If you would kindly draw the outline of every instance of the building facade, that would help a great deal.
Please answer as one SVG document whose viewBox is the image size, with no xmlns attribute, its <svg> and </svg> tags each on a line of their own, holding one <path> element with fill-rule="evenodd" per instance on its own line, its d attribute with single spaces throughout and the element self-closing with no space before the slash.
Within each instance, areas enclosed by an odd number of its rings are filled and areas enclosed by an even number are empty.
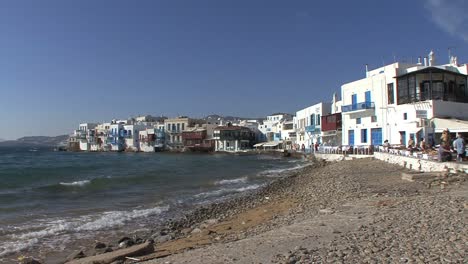
<svg viewBox="0 0 468 264">
<path fill-rule="evenodd" d="M 310 150 L 315 143 L 322 143 L 321 116 L 327 115 L 331 113 L 331 103 L 320 102 L 320 103 L 310 106 L 301 110 L 297 111 L 294 120 L 294 125 L 296 132 L 296 147 L 294 148 L 301 150 L 301 149 Z"/>
<path fill-rule="evenodd" d="M 468 119 L 467 65 L 450 64 L 437 66 L 419 63 L 411 64 L 395 63 L 367 72 L 365 78 L 352 82 L 343 85 L 341 90 L 343 134 L 342 145 L 382 145 L 384 140 L 389 140 L 390 144 L 399 145 L 407 145 L 411 138 L 417 143 L 423 138 L 427 138 L 426 142 L 430 144 L 437 143 L 435 132 L 436 128 L 432 124 L 431 119 L 445 117 L 453 117 L 463 119 Z M 434 58 L 429 60 L 434 63 Z"/>
<path fill-rule="evenodd" d="M 220 151 L 235 152 L 244 150 L 251 149 L 255 142 L 255 135 L 248 127 L 234 126 L 229 124 L 226 126 L 221 126 L 217 127 L 214 131 L 215 151 Z"/>
</svg>

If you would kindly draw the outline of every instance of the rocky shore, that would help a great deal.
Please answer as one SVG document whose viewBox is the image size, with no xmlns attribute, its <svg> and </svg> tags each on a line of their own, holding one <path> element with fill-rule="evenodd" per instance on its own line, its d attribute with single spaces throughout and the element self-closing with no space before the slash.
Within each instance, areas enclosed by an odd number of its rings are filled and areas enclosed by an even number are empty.
<svg viewBox="0 0 468 264">
<path fill-rule="evenodd" d="M 379 161 L 369 159 L 329 163 L 318 161 L 288 177 L 278 179 L 262 189 L 228 200 L 200 207 L 176 220 L 170 220 L 163 227 L 148 234 L 141 234 L 137 237 L 123 238 L 110 245 L 99 243 L 89 250 L 75 253 L 69 260 L 76 258 L 87 263 L 83 257 L 102 253 L 109 254 L 150 242 L 152 250 L 140 256 L 112 259 L 114 263 L 327 263 L 468 263 L 468 229 L 467 224 L 468 194 L 467 175 L 442 174 L 422 180 L 411 182 L 401 179 L 402 168 Z"/>
<path fill-rule="evenodd" d="M 140 259 L 153 263 L 362 263 L 468 263 L 468 241 L 467 200 L 468 196 L 467 175 L 443 174 L 418 181 L 410 182 L 401 179 L 402 168 L 375 160 L 355 160 L 328 164 L 320 161 L 288 178 L 278 180 L 266 188 L 250 195 L 204 210 L 181 222 L 173 222 L 171 230 L 175 230 L 174 239 L 156 244 L 156 252 Z"/>
</svg>

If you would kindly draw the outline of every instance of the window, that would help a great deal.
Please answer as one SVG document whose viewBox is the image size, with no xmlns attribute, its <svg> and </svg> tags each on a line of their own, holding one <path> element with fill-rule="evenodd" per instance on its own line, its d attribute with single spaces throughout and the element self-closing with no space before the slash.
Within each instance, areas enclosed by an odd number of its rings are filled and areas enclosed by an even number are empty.
<svg viewBox="0 0 468 264">
<path fill-rule="evenodd" d="M 408 81 L 408 98 L 410 102 L 416 101 L 416 76 L 409 76 Z"/>
<path fill-rule="evenodd" d="M 310 117 L 310 124 L 311 126 L 315 125 L 315 114 L 312 114 Z"/>
<path fill-rule="evenodd" d="M 394 84 L 392 83 L 388 84 L 387 84 L 388 100 L 388 104 L 393 104 L 395 103 L 394 90 Z"/>
<path fill-rule="evenodd" d="M 356 118 L 356 124 L 361 124 L 361 118 Z"/>
<path fill-rule="evenodd" d="M 167 124 L 167 130 L 170 131 L 171 125 L 169 124 Z"/>
<path fill-rule="evenodd" d="M 403 113 L 403 119 L 406 120 L 407 120 L 407 113 Z"/>
<path fill-rule="evenodd" d="M 182 130 L 185 130 L 185 123 L 182 123 Z"/>
<path fill-rule="evenodd" d="M 321 118 L 320 114 L 317 114 L 317 120 L 316 124 L 319 125 L 320 125 L 321 120 L 319 119 Z"/>
<path fill-rule="evenodd" d="M 408 79 L 405 77 L 398 79 L 397 87 L 398 99 L 397 103 L 400 104 L 404 104 L 409 102 L 408 95 L 409 97 L 408 84 Z"/>
<path fill-rule="evenodd" d="M 177 123 L 177 131 L 180 131 L 180 123 Z"/>
<path fill-rule="evenodd" d="M 361 143 L 367 143 L 367 129 L 361 129 Z"/>
<path fill-rule="evenodd" d="M 371 116 L 371 122 L 377 122 L 377 116 L 373 115 L 375 116 Z"/>
<path fill-rule="evenodd" d="M 176 129 L 176 124 L 172 124 L 172 131 L 175 131 Z"/>
</svg>

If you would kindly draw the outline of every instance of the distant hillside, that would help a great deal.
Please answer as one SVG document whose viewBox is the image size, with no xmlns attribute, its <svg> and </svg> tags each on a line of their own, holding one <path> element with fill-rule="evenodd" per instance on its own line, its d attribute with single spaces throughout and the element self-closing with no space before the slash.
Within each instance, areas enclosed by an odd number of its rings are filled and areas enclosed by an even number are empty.
<svg viewBox="0 0 468 264">
<path fill-rule="evenodd" d="M 222 119 L 225 121 L 229 121 L 246 120 L 263 120 L 266 118 L 257 118 L 245 117 L 227 116 L 223 116 L 215 114 L 211 114 L 213 115 L 209 115 L 202 119 L 207 120 L 215 120 Z"/>
<path fill-rule="evenodd" d="M 30 146 L 54 146 L 66 144 L 67 141 L 69 136 L 67 135 L 62 135 L 53 137 L 45 136 L 33 136 L 23 137 L 16 140 L 0 141 L 0 146 L 15 146 L 19 145 Z"/>
</svg>

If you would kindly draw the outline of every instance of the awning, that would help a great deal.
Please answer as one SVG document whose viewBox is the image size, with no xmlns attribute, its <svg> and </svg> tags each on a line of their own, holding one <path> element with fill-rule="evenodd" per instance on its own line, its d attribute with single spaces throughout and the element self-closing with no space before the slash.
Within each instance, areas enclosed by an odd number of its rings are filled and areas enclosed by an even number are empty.
<svg viewBox="0 0 468 264">
<path fill-rule="evenodd" d="M 455 119 L 454 119 L 433 118 L 432 121 L 434 125 L 435 131 L 435 133 L 441 133 L 448 128 L 450 132 L 468 132 L 468 121 Z"/>
<path fill-rule="evenodd" d="M 280 142 L 269 142 L 267 143 L 266 143 L 262 146 L 267 147 L 274 147 L 278 146 Z"/>
<path fill-rule="evenodd" d="M 266 143 L 258 143 L 253 146 L 255 147 L 260 147 L 264 145 Z"/>
</svg>

